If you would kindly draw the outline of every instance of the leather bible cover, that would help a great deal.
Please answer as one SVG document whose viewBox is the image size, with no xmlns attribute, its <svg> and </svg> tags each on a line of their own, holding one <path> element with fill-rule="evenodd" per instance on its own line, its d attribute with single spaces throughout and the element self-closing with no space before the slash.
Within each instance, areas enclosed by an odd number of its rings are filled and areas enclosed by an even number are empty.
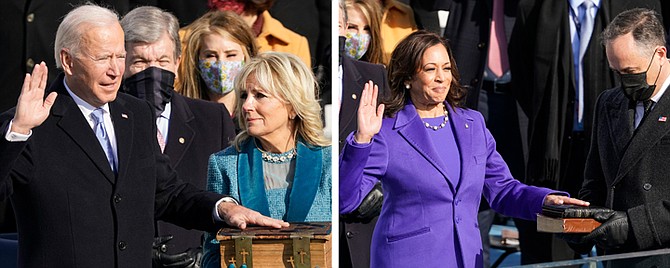
<svg viewBox="0 0 670 268">
<path fill-rule="evenodd" d="M 589 233 L 601 225 L 601 223 L 592 218 L 557 218 L 549 217 L 539 214 L 538 213 L 537 220 L 537 232 L 558 233 Z"/>
<path fill-rule="evenodd" d="M 590 206 L 586 207 L 582 206 L 568 205 L 544 205 L 542 209 L 542 215 L 555 218 L 592 218 L 596 213 L 603 212 L 610 212 L 612 209 L 602 207 Z"/>
</svg>

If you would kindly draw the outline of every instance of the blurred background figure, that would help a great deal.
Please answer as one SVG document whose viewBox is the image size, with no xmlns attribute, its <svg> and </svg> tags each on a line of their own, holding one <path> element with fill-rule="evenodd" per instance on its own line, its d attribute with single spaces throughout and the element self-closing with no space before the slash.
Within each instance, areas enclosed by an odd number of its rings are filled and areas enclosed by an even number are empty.
<svg viewBox="0 0 670 268">
<path fill-rule="evenodd" d="M 184 44 L 182 61 L 179 67 L 177 83 L 175 87 L 178 92 L 189 98 L 202 99 L 224 104 L 233 118 L 238 97 L 234 90 L 234 80 L 244 64 L 258 54 L 258 48 L 252 31 L 238 15 L 232 12 L 210 11 L 189 26 L 181 43 Z"/>
<path fill-rule="evenodd" d="M 241 201 L 242 205 L 252 208 L 266 216 L 293 222 L 331 221 L 331 150 L 330 141 L 324 137 L 321 116 L 321 109 L 316 98 L 317 85 L 311 72 L 301 60 L 292 54 L 279 52 L 265 52 L 252 59 L 243 69 L 235 83 L 241 101 L 237 105 L 239 121 L 242 130 L 235 139 L 233 146 L 211 156 L 209 163 L 208 190 L 229 195 Z M 220 250 L 214 233 L 208 233 L 205 237 L 203 267 L 221 267 Z"/>
<path fill-rule="evenodd" d="M 346 40 L 343 52 L 348 56 L 355 59 L 377 64 L 387 64 L 384 61 L 384 53 L 382 45 L 383 40 L 380 31 L 382 12 L 382 8 L 378 0 L 345 0 L 347 16 Z"/>
<path fill-rule="evenodd" d="M 411 8 L 405 3 L 394 0 L 379 0 L 382 5 L 383 9 L 380 32 L 383 37 L 382 42 L 382 48 L 385 54 L 384 57 L 384 62 L 389 62 L 391 54 L 397 44 L 403 39 L 411 33 L 417 30 L 416 22 Z"/>
<path fill-rule="evenodd" d="M 235 137 L 235 127 L 224 105 L 185 97 L 174 91 L 174 80 L 180 62 L 181 48 L 178 34 L 179 26 L 175 16 L 156 7 L 145 6 L 134 9 L 124 16 L 121 22 L 125 37 L 126 60 L 123 91 L 151 103 L 156 115 L 157 135 L 158 142 L 164 154 L 169 156 L 172 167 L 176 169 L 180 177 L 201 189 L 206 189 L 207 167 L 207 160 L 212 153 L 217 152 L 229 146 L 229 142 Z M 188 230 L 163 221 L 157 221 L 156 226 L 156 238 L 154 242 L 153 267 L 198 267 L 202 253 L 202 231 Z"/>
<path fill-rule="evenodd" d="M 294 32 L 285 27 L 282 23 L 273 17 L 268 10 L 273 4 L 275 0 L 261 0 L 257 1 L 243 0 L 209 0 L 209 6 L 211 10 L 230 11 L 234 12 L 242 17 L 242 18 L 252 30 L 255 36 L 261 52 L 268 51 L 276 51 L 292 53 L 300 58 L 309 68 L 312 61 L 308 43 L 305 37 Z"/>
</svg>

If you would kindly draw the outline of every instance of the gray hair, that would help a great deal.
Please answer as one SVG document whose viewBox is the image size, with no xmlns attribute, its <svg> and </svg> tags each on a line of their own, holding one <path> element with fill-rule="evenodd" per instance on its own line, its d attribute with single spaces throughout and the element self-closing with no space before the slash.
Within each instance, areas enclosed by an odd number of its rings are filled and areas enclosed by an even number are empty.
<svg viewBox="0 0 670 268">
<path fill-rule="evenodd" d="M 60 51 L 65 48 L 68 49 L 70 54 L 75 55 L 80 54 L 80 48 L 81 38 L 85 31 L 84 25 L 94 27 L 106 27 L 114 24 L 118 24 L 118 15 L 115 11 L 90 3 L 88 3 L 75 8 L 66 15 L 58 28 L 55 39 L 54 50 L 54 55 L 57 68 L 62 69 L 62 63 L 60 59 Z"/>
<path fill-rule="evenodd" d="M 174 59 L 178 59 L 181 54 L 181 44 L 179 36 L 179 26 L 178 19 L 172 14 L 159 8 L 151 6 L 143 6 L 131 10 L 121 21 L 121 25 L 124 31 L 126 45 L 133 43 L 153 43 L 159 40 L 164 33 L 168 34 L 174 45 Z"/>
<path fill-rule="evenodd" d="M 665 32 L 662 24 L 656 11 L 644 8 L 635 8 L 621 13 L 615 17 L 602 33 L 602 41 L 603 45 L 607 45 L 618 37 L 631 33 L 635 42 L 638 47 L 643 48 L 639 52 L 645 56 L 648 52 L 655 49 L 656 46 L 665 46 Z"/>
</svg>

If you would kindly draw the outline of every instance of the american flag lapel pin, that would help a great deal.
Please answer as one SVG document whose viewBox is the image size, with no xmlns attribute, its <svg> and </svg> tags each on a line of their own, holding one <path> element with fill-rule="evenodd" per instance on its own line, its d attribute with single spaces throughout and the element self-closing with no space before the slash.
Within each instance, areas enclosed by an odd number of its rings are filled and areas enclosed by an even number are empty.
<svg viewBox="0 0 670 268">
<path fill-rule="evenodd" d="M 124 113 L 122 113 L 121 116 L 122 118 L 127 119 L 128 119 L 128 115 Z"/>
<path fill-rule="evenodd" d="M 658 119 L 659 122 L 666 122 L 668 118 L 665 116 L 660 116 Z"/>
</svg>

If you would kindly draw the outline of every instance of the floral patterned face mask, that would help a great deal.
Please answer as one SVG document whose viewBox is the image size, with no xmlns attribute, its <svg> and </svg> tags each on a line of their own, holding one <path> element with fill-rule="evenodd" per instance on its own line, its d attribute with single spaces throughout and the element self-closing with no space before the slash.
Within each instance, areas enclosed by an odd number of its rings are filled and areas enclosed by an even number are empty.
<svg viewBox="0 0 670 268">
<path fill-rule="evenodd" d="M 371 37 L 368 33 L 349 33 L 349 31 L 346 35 L 345 47 L 345 51 L 347 55 L 358 60 L 365 54 L 369 46 Z"/>
<path fill-rule="evenodd" d="M 202 78 L 210 91 L 217 94 L 225 95 L 231 92 L 234 88 L 234 82 L 235 78 L 241 69 L 244 63 L 243 61 L 222 61 L 200 60 L 199 59 L 198 66 Z"/>
</svg>

